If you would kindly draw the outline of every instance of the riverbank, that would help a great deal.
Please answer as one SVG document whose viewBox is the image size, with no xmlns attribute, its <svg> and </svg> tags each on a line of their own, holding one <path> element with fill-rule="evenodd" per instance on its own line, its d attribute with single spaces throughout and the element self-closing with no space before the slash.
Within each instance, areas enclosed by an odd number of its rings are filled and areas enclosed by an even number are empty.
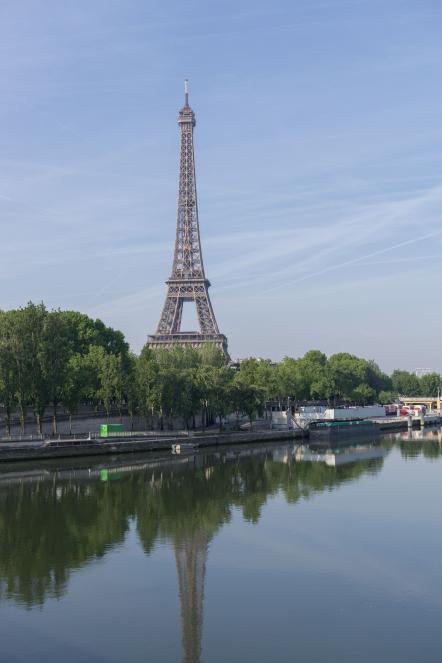
<svg viewBox="0 0 442 663">
<path fill-rule="evenodd" d="M 25 460 L 35 460 L 68 457 L 96 456 L 171 450 L 172 444 L 183 442 L 183 437 L 172 436 L 155 438 L 149 437 L 122 437 L 62 440 L 29 442 L 9 442 L 0 444 L 0 462 L 11 462 Z M 196 436 L 186 439 L 198 447 L 222 446 L 283 440 L 291 440 L 304 437 L 301 430 L 279 431 L 260 431 L 224 433 Z"/>
<path fill-rule="evenodd" d="M 442 418 L 437 414 L 431 414 L 423 416 L 424 417 L 413 416 L 410 421 L 408 417 L 398 417 L 372 418 L 379 426 L 381 431 L 404 430 L 408 428 L 422 428 L 426 426 L 440 426 L 442 422 Z"/>
<path fill-rule="evenodd" d="M 89 438 L 81 437 L 56 440 L 11 441 L 5 442 L 0 442 L 0 463 L 20 461 L 59 458 L 98 456 L 171 450 L 172 445 L 181 442 L 191 442 L 197 448 L 213 447 L 283 440 L 301 439 L 309 435 L 299 428 L 291 430 L 261 430 L 241 432 L 194 434 L 188 437 L 175 434 L 141 434 L 132 436 L 128 433 L 108 438 L 101 438 L 96 434 Z M 405 418 L 390 418 L 376 421 L 380 431 L 384 432 L 398 430 L 405 430 L 409 424 Z M 424 420 L 424 425 L 440 425 L 441 420 L 440 416 L 427 416 Z M 413 428 L 422 426 L 422 419 L 414 418 L 412 422 Z"/>
</svg>

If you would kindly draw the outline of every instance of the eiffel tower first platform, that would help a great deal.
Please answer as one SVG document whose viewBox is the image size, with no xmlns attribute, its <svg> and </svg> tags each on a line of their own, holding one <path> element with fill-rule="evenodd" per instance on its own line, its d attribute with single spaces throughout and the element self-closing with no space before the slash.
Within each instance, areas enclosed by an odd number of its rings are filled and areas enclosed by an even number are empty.
<svg viewBox="0 0 442 663">
<path fill-rule="evenodd" d="M 195 126 L 195 115 L 188 102 L 188 84 L 186 79 L 185 84 L 185 103 L 179 114 L 178 121 L 181 136 L 179 186 L 176 234 L 174 257 L 171 276 L 167 282 L 167 294 L 158 326 L 155 334 L 148 337 L 148 345 L 153 348 L 158 347 L 169 348 L 177 344 L 199 347 L 208 342 L 215 344 L 227 354 L 227 337 L 219 332 L 208 291 L 211 282 L 205 277 L 199 228 L 193 141 L 193 130 Z M 200 331 L 181 331 L 181 321 L 184 302 L 194 302 Z"/>
</svg>

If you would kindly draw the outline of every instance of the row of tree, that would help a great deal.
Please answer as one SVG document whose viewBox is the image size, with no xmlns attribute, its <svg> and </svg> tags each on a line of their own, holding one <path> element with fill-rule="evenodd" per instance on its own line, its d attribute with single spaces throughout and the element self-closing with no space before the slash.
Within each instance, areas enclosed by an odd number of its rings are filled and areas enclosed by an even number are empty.
<svg viewBox="0 0 442 663">
<path fill-rule="evenodd" d="M 217 418 L 221 427 L 223 419 L 228 413 L 236 413 L 237 417 L 247 415 L 251 422 L 257 413 L 262 412 L 266 398 L 266 390 L 245 372 L 237 371 L 226 363 L 226 358 L 222 351 L 215 346 L 208 344 L 199 349 L 191 347 L 176 346 L 168 350 L 153 350 L 145 345 L 136 364 L 136 401 L 138 412 L 147 419 L 147 424 L 152 427 L 154 418 L 159 418 L 161 428 L 166 422 L 171 428 L 175 418 L 180 417 L 186 427 L 195 426 L 196 415 L 200 414 L 203 427 L 212 422 L 213 418 Z"/>
<path fill-rule="evenodd" d="M 298 359 L 286 357 L 279 363 L 251 358 L 241 362 L 239 370 L 227 364 L 225 356 L 218 348 L 209 344 L 200 349 L 177 346 L 170 350 L 153 350 L 146 345 L 138 357 L 131 353 L 122 333 L 105 326 L 101 321 L 73 311 L 48 311 L 43 304 L 29 303 L 26 307 L 0 313 L 0 400 L 4 407 L 6 424 L 10 433 L 12 415 L 18 411 L 23 431 L 28 411 L 33 410 L 41 433 L 44 413 L 50 406 L 53 416 L 53 431 L 57 432 L 57 414 L 60 404 L 71 417 L 83 402 L 103 407 L 108 415 L 115 408 L 121 413 L 126 410 L 132 418 L 136 414 L 145 418 L 147 427 L 153 427 L 155 421 L 171 427 L 178 416 L 186 427 L 193 426 L 198 415 L 204 427 L 216 417 L 221 422 L 228 413 L 246 414 L 251 420 L 262 410 L 266 400 L 322 401 L 367 404 L 375 402 L 388 403 L 399 395 L 417 395 L 436 396 L 441 386 L 441 376 L 435 373 L 421 378 L 405 371 L 396 371 L 389 377 L 375 363 L 344 352 L 329 356 L 314 349 Z"/>
<path fill-rule="evenodd" d="M 263 389 L 268 400 L 277 399 L 281 400 L 289 397 L 296 401 L 323 401 L 329 403 L 345 402 L 364 405 L 376 402 L 384 404 L 393 402 L 401 396 L 425 396 L 436 397 L 442 388 L 442 376 L 436 372 L 420 377 L 403 370 L 395 370 L 390 376 L 383 372 L 373 360 L 367 360 L 348 353 L 337 353 L 329 357 L 317 350 L 308 351 L 302 358 L 297 359 L 286 357 L 278 364 L 274 364 L 268 360 L 248 359 L 241 363 L 241 372 L 248 381 L 259 386 Z"/>
<path fill-rule="evenodd" d="M 260 387 L 246 382 L 243 375 L 230 368 L 222 351 L 214 346 L 208 345 L 201 349 L 177 346 L 171 350 L 153 351 L 146 346 L 138 357 L 131 353 L 122 333 L 105 326 L 100 320 L 94 320 L 83 314 L 71 311 L 48 311 L 44 305 L 29 303 L 25 308 L 0 313 L 0 400 L 4 408 L 7 429 L 10 434 L 13 415 L 18 411 L 23 432 L 28 411 L 33 410 L 40 433 L 45 412 L 50 406 L 53 416 L 53 432 L 57 433 L 57 414 L 61 404 L 70 417 L 77 412 L 79 405 L 85 402 L 97 408 L 101 405 L 109 416 L 112 410 L 117 409 L 121 416 L 124 410 L 132 417 L 136 414 L 143 416 L 150 428 L 157 419 L 160 426 L 171 426 L 178 416 L 182 419 L 186 427 L 195 425 L 196 414 L 200 414 L 204 426 L 216 416 L 221 421 L 228 412 L 246 413 L 250 418 L 261 409 L 265 396 Z"/>
<path fill-rule="evenodd" d="M 26 307 L 0 313 L 0 399 L 4 407 L 7 426 L 9 433 L 12 414 L 18 410 L 22 429 L 24 430 L 27 413 L 31 407 L 35 415 L 40 432 L 42 428 L 42 418 L 48 406 L 52 406 L 55 432 L 57 423 L 57 412 L 61 403 L 68 412 L 73 415 L 82 399 L 97 403 L 102 402 L 109 407 L 109 400 L 122 404 L 127 390 L 124 380 L 128 375 L 127 369 L 131 360 L 129 349 L 122 333 L 107 327 L 99 320 L 94 321 L 84 314 L 71 311 L 48 311 L 43 304 L 36 305 L 30 302 Z"/>
</svg>

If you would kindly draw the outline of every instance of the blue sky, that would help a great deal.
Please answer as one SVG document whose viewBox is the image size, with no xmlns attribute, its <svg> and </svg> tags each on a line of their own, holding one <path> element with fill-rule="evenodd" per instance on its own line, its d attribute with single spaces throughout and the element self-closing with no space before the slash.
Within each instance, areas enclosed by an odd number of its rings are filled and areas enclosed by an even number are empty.
<svg viewBox="0 0 442 663">
<path fill-rule="evenodd" d="M 442 5 L 435 0 L 312 0 L 227 2 L 122 0 L 3 0 L 0 6 L 0 215 L 3 238 L 0 248 L 1 308 L 42 300 L 50 307 L 79 309 L 123 330 L 136 352 L 156 328 L 171 266 L 175 226 L 178 164 L 177 112 L 182 102 L 183 78 L 190 78 L 190 99 L 197 116 L 195 139 L 200 219 L 206 273 L 212 282 L 211 295 L 220 328 L 228 336 L 231 356 L 295 357 L 314 347 L 329 353 L 346 350 L 377 360 L 384 369 L 427 367 L 442 370 L 438 343 L 442 326 L 440 299 L 442 243 L 442 38 Z"/>
</svg>

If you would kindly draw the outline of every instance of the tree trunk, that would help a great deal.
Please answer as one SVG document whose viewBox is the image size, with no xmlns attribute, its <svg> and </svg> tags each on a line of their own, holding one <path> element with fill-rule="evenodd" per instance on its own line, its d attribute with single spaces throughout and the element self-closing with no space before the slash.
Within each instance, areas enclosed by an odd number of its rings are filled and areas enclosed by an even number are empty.
<svg viewBox="0 0 442 663">
<path fill-rule="evenodd" d="M 58 431 L 57 430 L 57 403 L 54 399 L 53 404 L 53 412 L 52 431 L 55 436 L 56 435 Z"/>
<path fill-rule="evenodd" d="M 8 406 L 6 409 L 6 415 L 7 431 L 8 437 L 11 437 L 11 408 Z"/>
<path fill-rule="evenodd" d="M 253 426 L 253 424 L 252 415 L 249 415 L 250 427 L 250 431 L 252 430 Z"/>
<path fill-rule="evenodd" d="M 194 430 L 196 427 L 195 414 L 193 414 L 192 417 L 192 429 Z"/>
<path fill-rule="evenodd" d="M 25 426 L 26 412 L 26 408 L 22 406 L 20 406 L 20 424 L 21 434 L 24 434 L 25 432 Z"/>
<path fill-rule="evenodd" d="M 72 415 L 70 412 L 69 417 L 69 435 L 73 436 L 72 435 Z"/>
</svg>

